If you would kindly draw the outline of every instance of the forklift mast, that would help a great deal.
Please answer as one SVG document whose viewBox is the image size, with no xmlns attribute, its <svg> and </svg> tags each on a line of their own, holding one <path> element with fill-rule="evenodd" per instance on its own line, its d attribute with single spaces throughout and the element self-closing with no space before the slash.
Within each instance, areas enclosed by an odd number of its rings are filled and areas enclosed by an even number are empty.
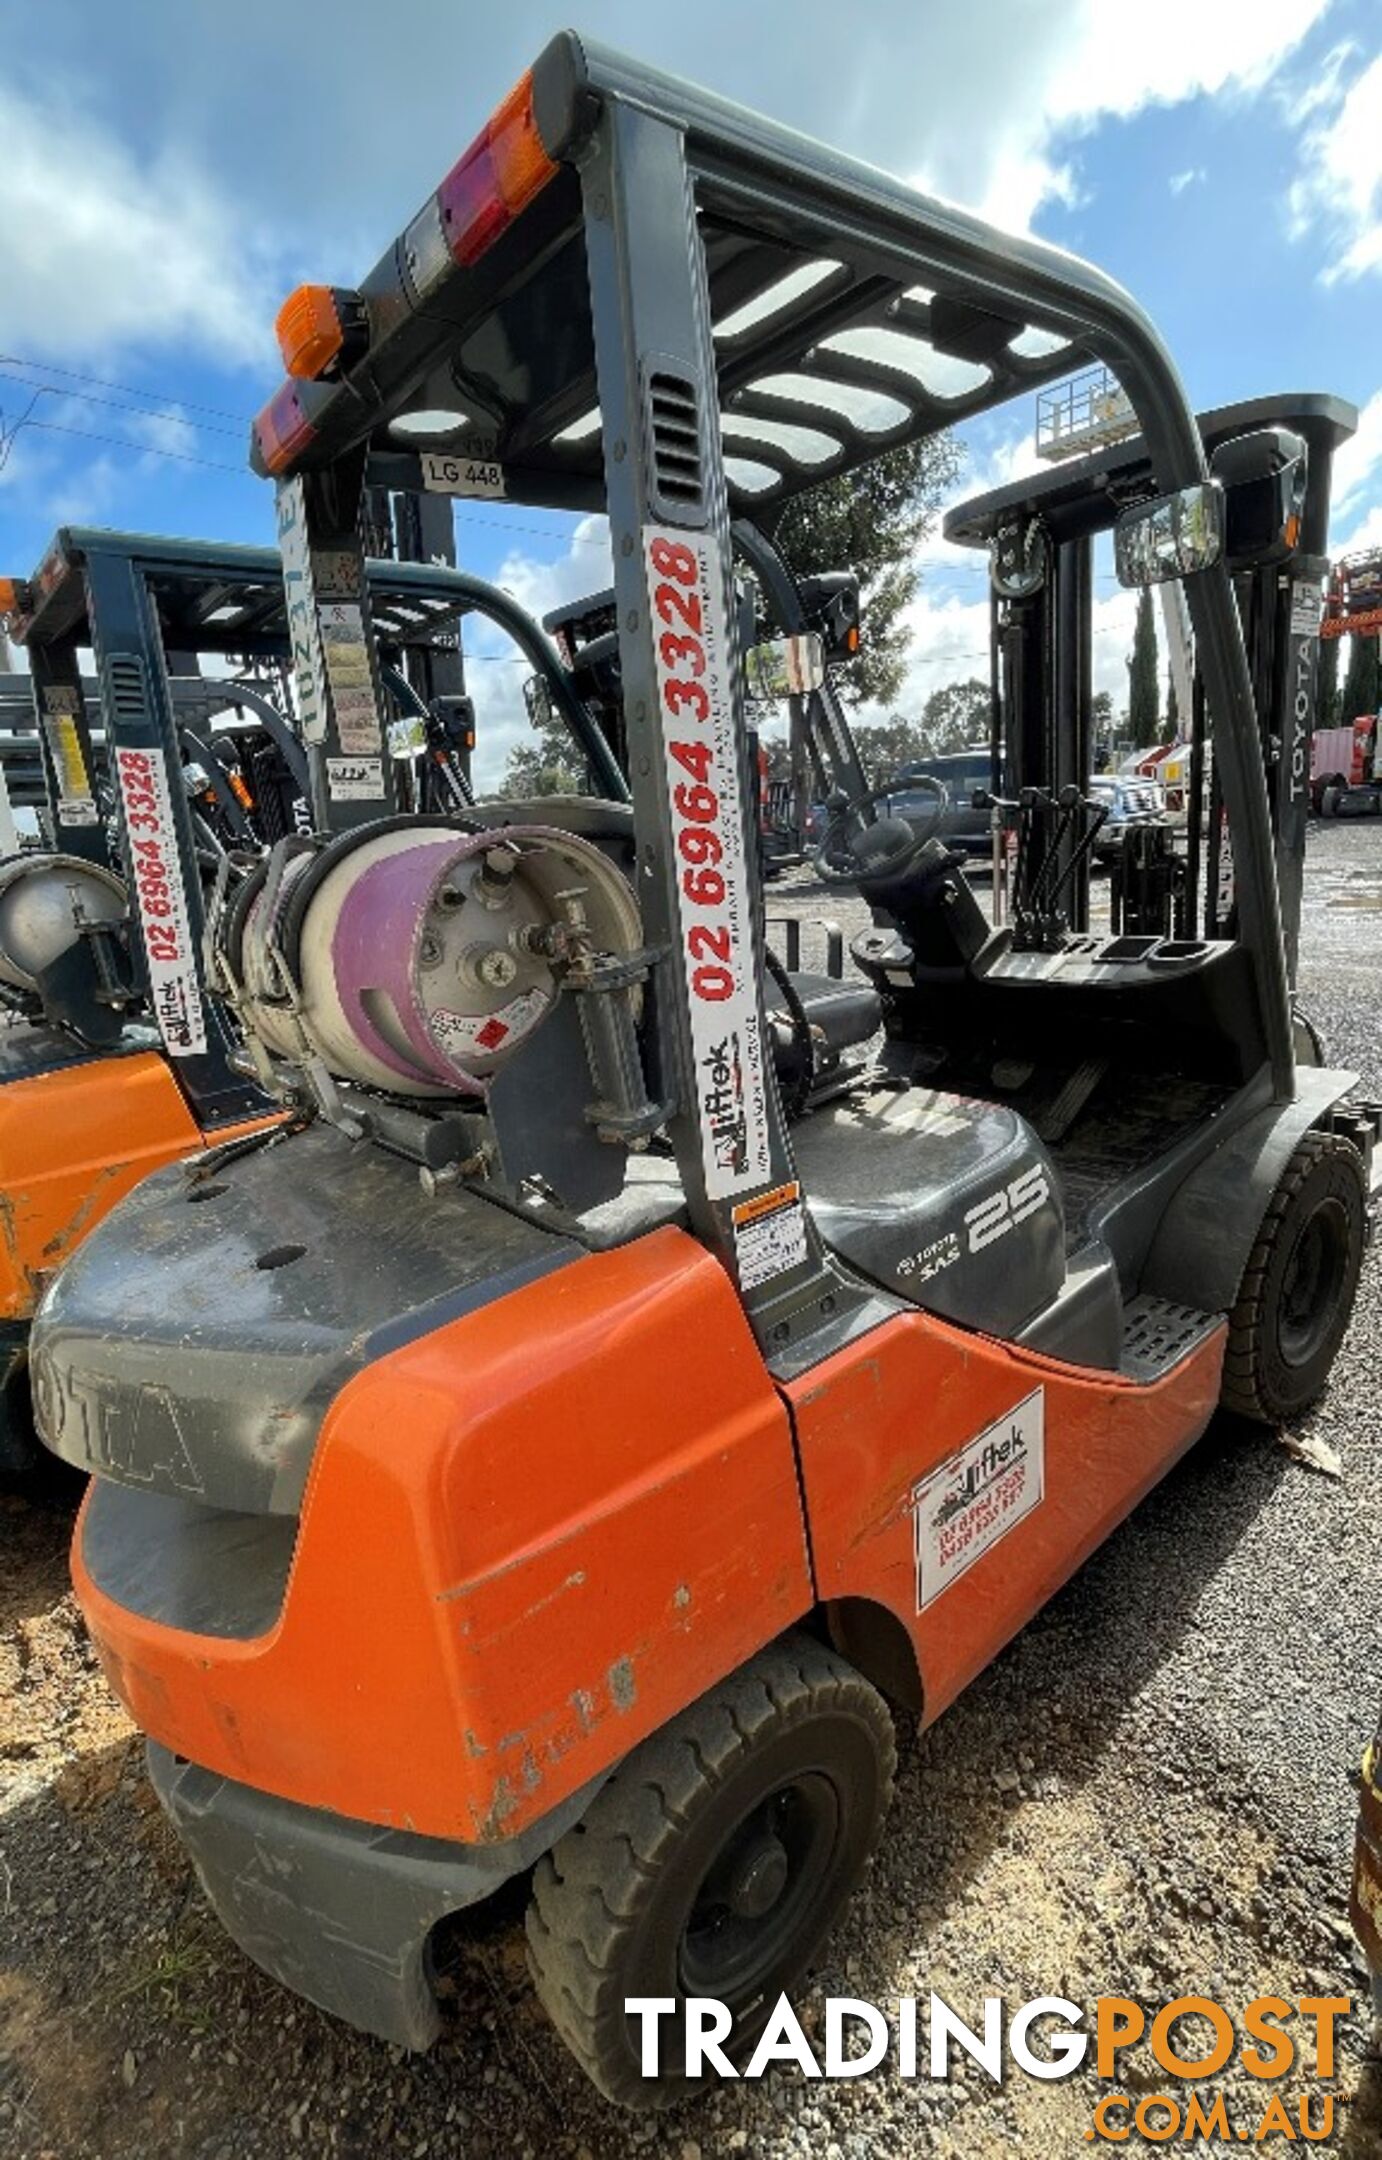
<svg viewBox="0 0 1382 2160">
<path fill-rule="evenodd" d="M 1227 561 L 1248 660 L 1255 710 L 1253 744 L 1265 786 L 1289 982 L 1296 976 L 1321 612 L 1333 454 L 1357 427 L 1355 408 L 1326 393 L 1293 393 L 1247 401 L 1200 415 L 1198 426 L 1211 470 L 1226 483 L 1230 505 Z M 994 673 L 994 792 L 1088 784 L 1090 769 L 1092 542 L 1126 509 L 1158 492 L 1146 443 L 1134 436 L 1104 450 L 954 507 L 944 521 L 947 539 L 990 550 L 993 567 L 990 596 Z M 1204 675 L 1190 629 L 1186 586 L 1172 580 L 1162 587 L 1178 701 L 1192 749 L 1180 933 L 1220 937 L 1233 931 L 1235 885 L 1225 821 L 1218 735 L 1209 787 L 1203 785 L 1208 745 Z M 1276 472 L 1260 471 L 1265 443 L 1271 459 L 1300 459 L 1296 502 L 1284 520 L 1282 543 L 1261 557 L 1263 507 L 1252 492 L 1274 487 Z M 1047 567 L 1024 578 L 1024 592 L 1004 565 L 1018 560 Z"/>
</svg>

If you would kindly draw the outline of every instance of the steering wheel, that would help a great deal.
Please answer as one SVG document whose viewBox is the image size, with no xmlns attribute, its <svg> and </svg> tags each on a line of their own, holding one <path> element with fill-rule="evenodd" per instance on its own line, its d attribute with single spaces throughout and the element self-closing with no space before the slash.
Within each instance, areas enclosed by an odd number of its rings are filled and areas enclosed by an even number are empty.
<svg viewBox="0 0 1382 2160">
<path fill-rule="evenodd" d="M 929 775 L 880 787 L 860 797 L 840 802 L 828 815 L 822 837 L 810 860 L 817 877 L 827 886 L 853 885 L 861 879 L 891 880 L 902 876 L 937 832 L 951 800 L 945 783 Z M 927 793 L 933 798 L 930 808 L 922 811 L 916 820 L 894 814 L 860 823 L 875 805 L 903 794 Z"/>
</svg>

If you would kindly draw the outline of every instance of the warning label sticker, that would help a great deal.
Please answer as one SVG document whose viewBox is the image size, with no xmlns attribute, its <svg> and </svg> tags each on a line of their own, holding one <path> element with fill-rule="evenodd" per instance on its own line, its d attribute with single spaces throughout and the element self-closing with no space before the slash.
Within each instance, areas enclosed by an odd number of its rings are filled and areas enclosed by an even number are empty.
<svg viewBox="0 0 1382 2160">
<path fill-rule="evenodd" d="M 748 1291 L 808 1261 L 808 1249 L 805 1214 L 798 1184 L 794 1180 L 735 1206 L 732 1212 L 736 1262 L 741 1288 Z"/>
<path fill-rule="evenodd" d="M 1044 1497 L 1044 1390 L 1039 1388 L 918 1482 L 913 1492 L 917 1611 L 923 1611 L 1036 1507 Z"/>
<path fill-rule="evenodd" d="M 360 758 L 343 757 L 326 759 L 328 793 L 333 801 L 370 800 L 383 800 L 385 793 L 382 757 Z"/>
<path fill-rule="evenodd" d="M 1297 580 L 1292 585 L 1290 632 L 1292 636 L 1314 637 L 1319 633 L 1321 616 L 1321 599 L 1320 588 L 1317 582 Z"/>
<path fill-rule="evenodd" d="M 551 1003 L 550 998 L 540 989 L 535 988 L 522 993 L 491 1015 L 468 1015 L 440 1007 L 430 1015 L 430 1030 L 446 1054 L 460 1057 L 493 1054 L 531 1031 Z"/>
</svg>

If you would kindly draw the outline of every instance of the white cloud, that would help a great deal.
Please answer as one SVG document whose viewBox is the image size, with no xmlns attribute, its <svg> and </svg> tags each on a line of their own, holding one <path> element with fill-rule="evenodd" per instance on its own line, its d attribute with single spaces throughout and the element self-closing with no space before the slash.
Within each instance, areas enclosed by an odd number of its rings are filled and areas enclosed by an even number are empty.
<svg viewBox="0 0 1382 2160">
<path fill-rule="evenodd" d="M 1171 194 L 1178 196 L 1193 184 L 1202 184 L 1207 178 L 1205 167 L 1191 167 L 1169 176 L 1168 184 Z"/>
<path fill-rule="evenodd" d="M 1079 185 L 1067 157 L 1072 144 L 1106 117 L 1129 119 L 1152 104 L 1177 105 L 1197 96 L 1252 95 L 1265 87 L 1325 11 L 1330 0 L 1198 0 L 1161 0 L 1151 34 L 1131 36 L 1126 11 L 1097 0 L 997 0 L 997 4 L 933 16 L 927 39 L 946 94 L 926 107 L 926 158 L 920 184 L 981 209 L 1000 223 L 1023 229 L 1045 201 L 1070 198 Z"/>
<path fill-rule="evenodd" d="M 143 163 L 112 133 L 58 92 L 42 101 L 0 81 L 0 139 L 4 144 L 5 216 L 0 222 L 0 289 L 4 296 L 4 340 L 26 356 L 102 358 L 115 349 L 178 344 L 266 370 L 272 365 L 271 318 L 278 287 L 259 251 L 237 229 L 233 201 L 213 192 L 197 170 L 169 156 Z"/>
<path fill-rule="evenodd" d="M 1331 509 L 1330 551 L 1333 556 L 1382 543 L 1382 387 L 1361 406 L 1356 434 L 1339 448 L 1334 458 Z"/>
<path fill-rule="evenodd" d="M 202 455 L 200 439 L 194 426 L 180 406 L 175 405 L 163 409 L 146 411 L 130 408 L 122 417 L 125 427 L 135 439 L 145 442 L 155 451 L 180 456 Z"/>
<path fill-rule="evenodd" d="M 1288 194 L 1288 208 L 1293 236 L 1315 235 L 1321 255 L 1320 281 L 1327 285 L 1382 271 L 1382 53 L 1345 85 L 1343 77 L 1354 50 L 1343 46 L 1331 55 L 1311 106 L 1301 145 L 1301 169 Z"/>
<path fill-rule="evenodd" d="M 1337 450 L 1333 463 L 1332 506 L 1335 514 L 1346 512 L 1382 465 L 1382 388 L 1378 389 L 1360 409 L 1357 432 Z"/>
</svg>

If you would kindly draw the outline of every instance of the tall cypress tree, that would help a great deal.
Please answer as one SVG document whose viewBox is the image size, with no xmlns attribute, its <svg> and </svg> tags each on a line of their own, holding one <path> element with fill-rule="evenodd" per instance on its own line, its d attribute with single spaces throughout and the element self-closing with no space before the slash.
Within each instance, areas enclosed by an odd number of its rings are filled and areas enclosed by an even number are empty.
<svg viewBox="0 0 1382 2160">
<path fill-rule="evenodd" d="M 1340 722 L 1348 726 L 1354 719 L 1375 713 L 1378 709 L 1380 692 L 1379 675 L 1379 635 L 1350 637 L 1350 659 L 1341 697 Z"/>
<path fill-rule="evenodd" d="M 1174 672 L 1168 668 L 1164 736 L 1166 740 L 1174 741 L 1178 736 L 1180 718 L 1175 677 Z"/>
<path fill-rule="evenodd" d="M 1129 661 L 1129 721 L 1133 744 L 1139 748 L 1152 745 L 1159 740 L 1159 692 L 1156 639 L 1152 597 L 1149 589 L 1143 588 L 1139 594 L 1132 652 Z"/>
<path fill-rule="evenodd" d="M 1340 724 L 1339 667 L 1340 639 L 1321 640 L 1317 680 L 1317 709 L 1316 726 L 1320 729 L 1332 728 Z"/>
</svg>

